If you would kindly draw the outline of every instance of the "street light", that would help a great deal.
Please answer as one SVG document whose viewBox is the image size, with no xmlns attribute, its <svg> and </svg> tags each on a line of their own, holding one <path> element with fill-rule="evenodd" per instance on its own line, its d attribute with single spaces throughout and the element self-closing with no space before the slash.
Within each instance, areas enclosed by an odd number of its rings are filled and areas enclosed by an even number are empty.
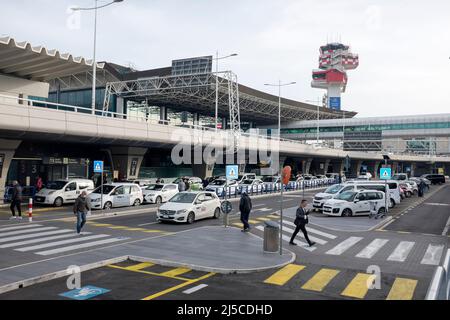
<svg viewBox="0 0 450 320">
<path fill-rule="evenodd" d="M 310 102 L 317 103 L 317 139 L 316 144 L 319 144 L 320 134 L 320 99 L 318 96 L 317 100 L 306 100 L 306 102 Z"/>
<path fill-rule="evenodd" d="M 277 84 L 263 84 L 266 86 L 278 87 L 278 98 L 279 105 L 278 124 L 278 137 L 280 140 L 281 136 L 281 87 L 292 85 L 296 84 L 296 82 L 282 83 L 280 79 Z M 281 187 L 280 190 L 281 201 L 280 202 L 280 236 L 279 234 L 280 240 L 280 255 L 282 255 L 282 237 L 283 215 L 283 192 L 284 186 L 282 174 L 282 165 L 284 164 L 280 164 L 279 174 Z"/>
<path fill-rule="evenodd" d="M 235 53 L 226 56 L 220 57 L 219 58 L 219 53 L 220 52 L 216 51 L 216 57 L 212 59 L 216 61 L 216 84 L 215 91 L 216 89 L 215 103 L 215 130 L 217 133 L 218 121 L 218 92 L 219 88 L 218 75 L 218 71 L 219 67 L 218 63 L 220 59 L 221 60 L 231 57 L 237 56 L 239 54 Z"/>
<path fill-rule="evenodd" d="M 114 0 L 111 2 L 98 6 L 97 5 L 98 0 L 94 0 L 95 2 L 95 6 L 93 7 L 88 7 L 80 8 L 76 7 L 71 9 L 74 11 L 87 11 L 94 10 L 94 32 L 93 55 L 93 65 L 92 88 L 92 114 L 95 114 L 96 106 L 95 108 L 96 100 L 96 48 L 97 26 L 97 9 L 103 8 L 111 5 L 115 3 L 123 2 L 123 0 Z"/>
</svg>

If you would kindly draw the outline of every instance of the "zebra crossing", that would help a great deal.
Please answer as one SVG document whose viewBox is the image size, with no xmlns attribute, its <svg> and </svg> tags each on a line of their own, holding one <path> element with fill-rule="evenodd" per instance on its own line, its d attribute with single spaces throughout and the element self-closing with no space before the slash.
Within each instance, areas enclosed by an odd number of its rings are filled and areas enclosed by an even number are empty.
<svg viewBox="0 0 450 320">
<path fill-rule="evenodd" d="M 18 252 L 26 253 L 30 252 L 37 255 L 44 256 L 49 256 L 61 253 L 69 253 L 81 249 L 94 247 L 126 240 L 128 238 L 122 237 L 116 237 L 106 234 L 93 234 L 90 232 L 84 232 L 79 236 L 73 229 L 61 228 L 53 226 L 44 226 L 40 224 L 27 224 L 25 225 L 15 226 L 0 228 L 0 250 L 5 249 L 11 249 Z"/>
<path fill-rule="evenodd" d="M 394 239 L 384 238 L 377 238 L 367 239 L 363 236 L 336 235 L 322 230 L 315 226 L 310 228 L 308 225 L 307 229 L 310 240 L 316 243 L 313 247 L 309 247 L 301 231 L 297 236 L 295 241 L 302 250 L 333 256 L 352 256 L 358 259 L 379 259 L 381 258 L 389 262 L 396 262 L 401 263 L 414 261 L 422 265 L 439 265 L 444 252 L 445 244 L 435 244 L 431 243 L 427 244 L 425 250 L 421 244 L 420 246 L 414 241 L 402 241 Z M 288 242 L 296 226 L 290 219 L 283 219 L 283 232 L 282 237 L 283 241 Z M 263 236 L 264 228 L 260 220 L 258 225 L 254 226 L 258 235 Z M 396 247 L 389 249 L 389 245 L 388 244 Z M 385 254 L 388 249 L 392 251 Z M 276 218 L 273 216 L 266 216 L 272 218 Z"/>
</svg>

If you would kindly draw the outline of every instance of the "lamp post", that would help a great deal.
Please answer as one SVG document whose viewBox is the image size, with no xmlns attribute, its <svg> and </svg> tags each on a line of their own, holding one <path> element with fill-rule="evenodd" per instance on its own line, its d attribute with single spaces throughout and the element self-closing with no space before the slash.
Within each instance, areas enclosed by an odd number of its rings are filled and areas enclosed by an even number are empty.
<svg viewBox="0 0 450 320">
<path fill-rule="evenodd" d="M 280 140 L 281 136 L 281 87 L 292 85 L 296 84 L 296 82 L 282 83 L 280 79 L 277 84 L 264 84 L 265 86 L 269 86 L 278 87 L 278 121 L 278 137 Z M 283 164 L 280 164 L 279 174 L 281 187 L 280 190 L 280 195 L 281 199 L 280 204 L 280 236 L 279 234 L 280 240 L 280 247 L 279 252 L 281 256 L 282 254 L 282 243 L 283 209 L 283 192 L 284 186 L 282 172 L 282 168 Z"/>
<path fill-rule="evenodd" d="M 219 88 L 218 76 L 219 68 L 219 60 L 225 59 L 231 57 L 237 56 L 239 54 L 234 53 L 226 56 L 220 57 L 219 58 L 219 53 L 220 52 L 216 51 L 216 57 L 212 59 L 215 60 L 216 64 L 216 79 L 215 88 L 216 92 L 215 101 L 215 130 L 217 133 L 218 121 L 218 102 L 219 96 L 218 92 Z"/>
<path fill-rule="evenodd" d="M 93 49 L 93 60 L 92 64 L 93 68 L 92 73 L 93 73 L 92 78 L 92 105 L 91 103 L 92 110 L 92 114 L 95 114 L 96 106 L 96 49 L 97 27 L 97 10 L 111 5 L 115 3 L 123 2 L 123 0 L 113 0 L 113 1 L 103 5 L 97 6 L 98 0 L 93 0 L 95 1 L 95 3 L 94 7 L 76 8 L 72 8 L 73 11 L 89 11 L 94 10 L 94 26 Z"/>
</svg>

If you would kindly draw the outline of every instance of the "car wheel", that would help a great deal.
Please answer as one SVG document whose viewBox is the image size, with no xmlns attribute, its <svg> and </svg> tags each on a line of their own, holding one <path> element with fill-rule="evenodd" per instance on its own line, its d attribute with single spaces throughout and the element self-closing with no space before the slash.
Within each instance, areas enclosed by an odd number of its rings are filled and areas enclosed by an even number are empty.
<svg viewBox="0 0 450 320">
<path fill-rule="evenodd" d="M 59 197 L 55 199 L 54 204 L 55 207 L 61 207 L 63 204 L 63 199 L 60 197 Z"/>
<path fill-rule="evenodd" d="M 136 199 L 133 204 L 133 206 L 139 206 L 141 203 L 140 199 Z"/>
<path fill-rule="evenodd" d="M 348 209 L 344 209 L 342 213 L 342 216 L 345 217 L 351 217 L 353 214 L 351 210 L 347 208 Z"/>
<path fill-rule="evenodd" d="M 382 208 L 379 208 L 378 213 L 379 214 L 384 214 L 386 211 L 384 207 L 380 207 Z"/>
<path fill-rule="evenodd" d="M 214 212 L 214 214 L 213 218 L 216 219 L 220 218 L 221 213 L 220 208 L 216 208 Z"/>
<path fill-rule="evenodd" d="M 155 201 L 155 203 L 159 205 L 160 204 L 162 203 L 162 198 L 159 196 L 158 196 Z"/>
<path fill-rule="evenodd" d="M 194 223 L 195 219 L 195 214 L 192 212 L 191 211 L 188 215 L 187 219 L 187 223 L 190 224 Z"/>
<path fill-rule="evenodd" d="M 408 198 L 411 197 L 412 193 L 411 195 L 411 192 L 408 191 L 406 195 Z"/>
<path fill-rule="evenodd" d="M 104 209 L 109 210 L 112 208 L 112 203 L 109 201 L 104 204 Z"/>
<path fill-rule="evenodd" d="M 395 201 L 392 199 L 390 199 L 390 203 L 389 208 L 394 208 L 395 206 Z"/>
</svg>

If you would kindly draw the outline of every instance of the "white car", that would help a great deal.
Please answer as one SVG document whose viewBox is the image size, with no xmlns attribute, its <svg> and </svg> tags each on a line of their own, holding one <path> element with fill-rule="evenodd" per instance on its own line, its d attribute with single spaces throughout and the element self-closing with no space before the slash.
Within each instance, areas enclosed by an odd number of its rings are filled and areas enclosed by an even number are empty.
<svg viewBox="0 0 450 320">
<path fill-rule="evenodd" d="M 215 193 L 211 192 L 199 191 L 201 192 L 181 192 L 177 194 L 166 203 L 159 207 L 157 214 L 157 219 L 159 222 L 170 221 L 181 223 L 186 222 L 190 224 L 197 220 L 207 218 L 219 218 L 221 213 L 221 203 L 218 197 Z"/>
<path fill-rule="evenodd" d="M 131 183 L 114 183 L 110 184 L 103 185 L 103 198 L 101 192 L 101 187 L 96 188 L 89 196 L 91 203 L 92 209 L 110 209 L 116 207 L 132 206 L 137 206 L 143 203 L 143 194 L 141 188 L 137 184 Z"/>
<path fill-rule="evenodd" d="M 375 211 L 378 213 L 385 213 L 385 193 L 377 190 L 362 190 L 360 191 L 346 191 L 338 195 L 334 198 L 325 202 L 323 209 L 323 214 L 333 216 L 344 216 L 348 217 L 358 215 L 369 215 L 371 210 L 371 203 L 375 203 Z"/>
<path fill-rule="evenodd" d="M 94 188 L 94 184 L 92 180 L 88 179 L 70 179 L 68 180 L 59 180 L 47 183 L 45 187 L 35 194 L 34 199 L 35 203 L 53 205 L 59 207 L 65 204 L 70 203 L 74 203 L 77 197 L 80 195 L 81 191 L 87 191 L 89 194 Z"/>
<path fill-rule="evenodd" d="M 160 204 L 167 201 L 180 191 L 177 184 L 151 184 L 143 188 L 142 187 L 143 197 L 143 202 L 145 203 Z"/>
<path fill-rule="evenodd" d="M 407 181 L 405 181 L 409 184 L 410 184 L 413 190 L 413 194 L 417 194 L 418 192 L 418 185 L 415 181 L 409 180 Z"/>
<path fill-rule="evenodd" d="M 337 194 L 344 188 L 344 184 L 336 184 L 329 187 L 323 192 L 318 193 L 314 195 L 313 202 L 313 208 L 321 211 L 323 206 L 325 202 L 331 199 Z"/>
<path fill-rule="evenodd" d="M 241 175 L 238 175 L 237 183 L 238 182 L 240 185 L 243 181 L 248 180 L 253 180 L 257 179 L 256 174 L 254 173 L 245 173 Z"/>
<path fill-rule="evenodd" d="M 227 196 L 234 195 L 238 192 L 239 185 L 238 184 L 236 180 L 231 180 L 221 179 L 217 179 L 208 184 L 204 191 L 208 191 L 215 192 L 219 197 L 223 197 L 225 194 L 225 184 L 227 184 L 226 191 Z"/>
<path fill-rule="evenodd" d="M 262 192 L 263 188 L 263 181 L 260 179 L 256 179 L 252 180 L 246 180 L 242 181 L 239 185 L 239 193 L 245 192 L 250 193 L 255 193 Z"/>
<path fill-rule="evenodd" d="M 414 190 L 411 184 L 407 182 L 403 181 L 399 181 L 399 186 L 404 188 L 405 192 L 405 196 L 408 198 L 412 196 L 414 194 Z"/>
</svg>

